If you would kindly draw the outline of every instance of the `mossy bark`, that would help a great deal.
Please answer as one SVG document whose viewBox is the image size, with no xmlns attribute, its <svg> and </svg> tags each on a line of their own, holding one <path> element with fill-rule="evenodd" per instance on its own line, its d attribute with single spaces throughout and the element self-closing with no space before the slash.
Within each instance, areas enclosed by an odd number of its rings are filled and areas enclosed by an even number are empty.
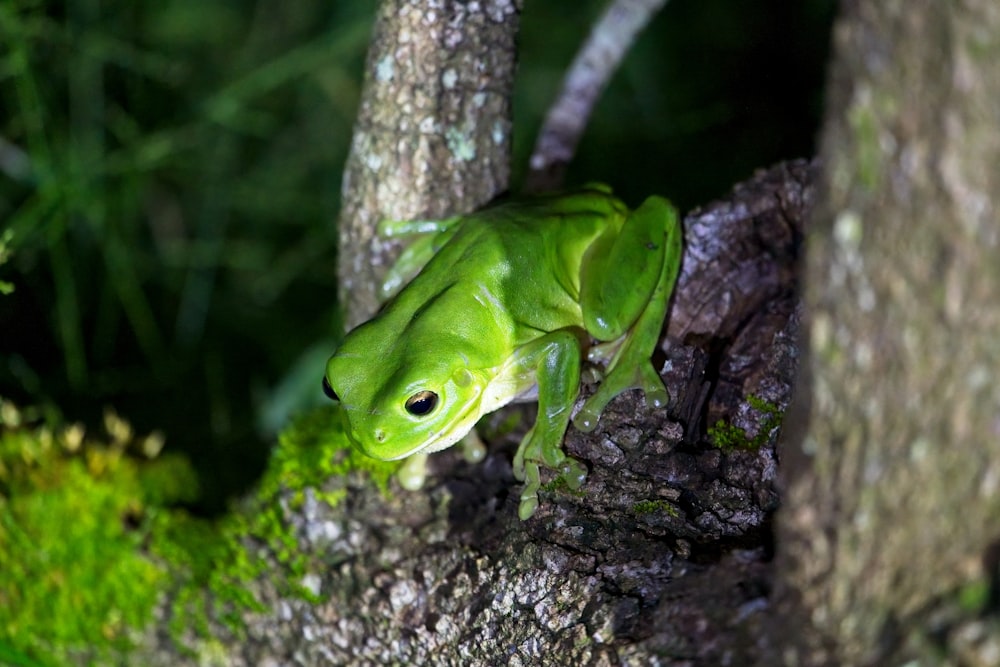
<svg viewBox="0 0 1000 667">
<path fill-rule="evenodd" d="M 384 0 L 380 6 L 369 51 L 363 93 L 343 182 L 343 205 L 340 218 L 339 281 L 348 330 L 368 318 L 378 307 L 376 288 L 394 256 L 394 247 L 377 239 L 374 226 L 382 219 L 438 219 L 477 208 L 507 189 L 510 169 L 511 127 L 511 95 L 515 66 L 515 43 L 521 2 L 517 0 L 486 0 L 474 3 L 451 0 L 435 3 L 412 0 Z"/>
<path fill-rule="evenodd" d="M 835 32 L 835 50 L 822 152 L 825 169 L 823 195 L 807 240 L 806 299 L 811 353 L 799 394 L 811 397 L 811 416 L 804 437 L 789 438 L 784 456 L 787 487 L 779 529 L 779 611 L 783 613 L 777 651 L 787 665 L 893 665 L 938 651 L 942 661 L 955 659 L 958 622 L 942 624 L 938 610 L 962 586 L 996 576 L 990 545 L 1000 539 L 1000 295 L 1000 130 L 1000 6 L 993 0 L 919 1 L 911 2 L 847 2 Z"/>
</svg>

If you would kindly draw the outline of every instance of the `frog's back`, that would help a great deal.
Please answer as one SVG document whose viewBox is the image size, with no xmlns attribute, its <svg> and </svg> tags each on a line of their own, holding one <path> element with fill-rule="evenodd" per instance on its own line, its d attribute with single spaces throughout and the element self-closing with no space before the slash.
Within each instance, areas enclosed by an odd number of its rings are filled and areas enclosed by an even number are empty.
<svg viewBox="0 0 1000 667">
<path fill-rule="evenodd" d="M 467 218 L 446 247 L 439 254 L 440 260 L 469 293 L 473 293 L 487 285 L 497 304 L 501 304 L 514 321 L 519 341 L 562 328 L 583 325 L 580 304 L 580 271 L 587 251 L 599 237 L 607 232 L 617 233 L 628 214 L 624 204 L 606 191 L 586 189 L 574 194 L 535 198 L 502 204 L 479 212 Z"/>
<path fill-rule="evenodd" d="M 474 348 L 486 340 L 500 349 L 517 347 L 532 339 L 558 329 L 583 326 L 580 302 L 580 270 L 587 250 L 605 231 L 617 232 L 628 213 L 622 202 L 605 191 L 586 189 L 571 195 L 547 196 L 505 203 L 465 216 L 448 241 L 378 317 L 410 345 L 421 346 L 444 335 L 462 337 Z"/>
</svg>

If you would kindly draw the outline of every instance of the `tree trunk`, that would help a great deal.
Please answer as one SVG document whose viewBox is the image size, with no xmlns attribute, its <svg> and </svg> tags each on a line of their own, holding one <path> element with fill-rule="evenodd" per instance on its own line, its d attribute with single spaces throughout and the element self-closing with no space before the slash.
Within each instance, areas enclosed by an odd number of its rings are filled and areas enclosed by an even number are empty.
<svg viewBox="0 0 1000 667">
<path fill-rule="evenodd" d="M 910 2 L 847 2 L 835 33 L 835 50 L 823 143 L 824 193 L 808 237 L 805 297 L 811 350 L 799 393 L 811 397 L 811 415 L 804 437 L 789 438 L 783 460 L 787 488 L 780 517 L 778 572 L 782 626 L 774 641 L 777 653 L 789 665 L 884 665 L 937 655 L 946 664 L 995 665 L 1000 644 L 998 624 L 961 609 L 959 599 L 976 608 L 998 580 L 996 548 L 1000 535 L 1000 226 L 1000 5 L 994 0 L 918 1 Z"/>
<path fill-rule="evenodd" d="M 411 493 L 395 487 L 387 499 L 361 474 L 333 477 L 299 503 L 292 491 L 278 503 L 296 536 L 295 552 L 325 566 L 309 572 L 319 602 L 283 594 L 290 576 L 274 553 L 259 549 L 276 575 L 253 584 L 267 611 L 246 618 L 245 638 L 226 657 L 231 665 L 285 664 L 584 665 L 646 664 L 657 656 L 666 664 L 750 663 L 757 651 L 752 628 L 766 594 L 770 512 L 775 508 L 775 413 L 787 405 L 796 366 L 797 315 L 794 278 L 803 220 L 812 202 L 812 168 L 798 162 L 761 173 L 723 200 L 691 214 L 685 221 L 687 249 L 670 320 L 663 375 L 672 398 L 669 410 L 650 413 L 634 391 L 611 402 L 594 434 L 571 431 L 564 446 L 591 470 L 581 495 L 546 487 L 537 515 L 525 523 L 516 519 L 519 490 L 509 462 L 523 428 L 493 439 L 486 462 L 470 467 L 454 450 L 435 455 L 426 489 Z M 498 1 L 469 16 L 469 2 L 418 17 L 417 3 L 389 0 L 380 11 L 357 130 L 345 180 L 341 269 L 351 327 L 374 310 L 374 286 L 390 259 L 373 234 L 373 225 L 381 218 L 440 217 L 480 205 L 506 186 L 509 139 L 509 74 L 513 74 L 513 34 L 489 35 L 499 17 L 511 31 L 516 18 L 500 11 L 511 6 Z M 721 426 L 726 442 L 706 435 L 706 425 Z M 453 48 L 475 47 L 461 64 Z M 486 87 L 481 70 L 501 78 Z M 342 496 L 347 499 L 332 507 L 321 499 Z M 503 412 L 492 419 L 495 427 L 511 415 Z"/>
</svg>

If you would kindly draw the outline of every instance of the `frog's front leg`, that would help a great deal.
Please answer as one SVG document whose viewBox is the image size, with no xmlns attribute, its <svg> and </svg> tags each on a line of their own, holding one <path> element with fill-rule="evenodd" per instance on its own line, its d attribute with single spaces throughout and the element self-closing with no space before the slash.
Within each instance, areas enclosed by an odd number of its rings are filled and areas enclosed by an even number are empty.
<svg viewBox="0 0 1000 667">
<path fill-rule="evenodd" d="M 565 329 L 547 334 L 518 350 L 515 362 L 518 368 L 535 374 L 538 387 L 538 415 L 535 423 L 520 443 L 513 462 L 515 478 L 525 482 L 519 506 L 519 516 L 523 521 L 532 516 L 538 505 L 537 493 L 540 487 L 540 464 L 557 470 L 572 489 L 580 488 L 586 476 L 586 469 L 582 464 L 566 455 L 562 448 L 562 441 L 569 422 L 571 410 L 578 393 L 581 359 L 581 344 L 576 335 Z"/>
<path fill-rule="evenodd" d="M 405 459 L 395 475 L 402 487 L 409 491 L 416 491 L 422 488 L 426 480 L 428 453 L 416 453 Z M 464 459 L 470 463 L 477 463 L 482 461 L 486 454 L 486 447 L 473 428 L 461 441 Z"/>
<path fill-rule="evenodd" d="M 379 223 L 377 230 L 380 237 L 388 239 L 404 236 L 415 236 L 414 240 L 409 243 L 386 274 L 381 285 L 379 295 L 380 300 L 385 302 L 401 290 L 424 266 L 450 236 L 461 217 L 456 217 L 434 221 L 402 221 L 384 220 Z"/>
<path fill-rule="evenodd" d="M 418 453 L 412 455 L 406 459 L 396 473 L 397 480 L 404 489 L 411 491 L 416 491 L 422 488 L 427 476 L 427 468 L 426 466 L 428 455 L 424 453 Z"/>
<path fill-rule="evenodd" d="M 667 402 L 668 396 L 661 379 L 652 366 L 651 357 L 659 338 L 669 299 L 679 270 L 682 247 L 682 230 L 676 210 L 663 198 L 650 197 L 630 215 L 607 249 L 589 260 L 581 287 L 581 299 L 586 327 L 589 333 L 606 344 L 597 352 L 612 351 L 606 374 L 594 394 L 590 396 L 574 419 L 575 426 L 584 432 L 593 430 L 607 403 L 617 395 L 631 388 L 640 388 L 645 394 L 647 405 L 660 408 Z"/>
</svg>

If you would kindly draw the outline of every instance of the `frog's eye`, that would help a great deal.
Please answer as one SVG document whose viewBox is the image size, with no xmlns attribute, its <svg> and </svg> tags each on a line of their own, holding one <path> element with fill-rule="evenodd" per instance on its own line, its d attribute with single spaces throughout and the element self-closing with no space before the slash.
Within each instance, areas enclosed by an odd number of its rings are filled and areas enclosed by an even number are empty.
<svg viewBox="0 0 1000 667">
<path fill-rule="evenodd" d="M 405 409 L 411 414 L 417 416 L 424 416 L 433 411 L 437 404 L 438 400 L 438 394 L 425 390 L 416 393 L 407 399 L 405 403 Z"/>
<path fill-rule="evenodd" d="M 328 379 L 324 376 L 322 379 L 322 386 L 323 392 L 326 396 L 332 400 L 336 401 L 340 400 L 338 396 L 329 383 Z"/>
</svg>

